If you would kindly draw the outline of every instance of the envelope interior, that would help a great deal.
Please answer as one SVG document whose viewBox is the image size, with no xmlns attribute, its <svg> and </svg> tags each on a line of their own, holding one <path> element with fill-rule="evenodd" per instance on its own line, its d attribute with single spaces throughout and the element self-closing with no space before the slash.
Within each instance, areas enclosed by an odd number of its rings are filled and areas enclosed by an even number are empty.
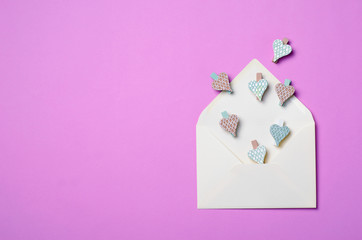
<svg viewBox="0 0 362 240">
<path fill-rule="evenodd" d="M 266 163 L 272 163 L 278 152 L 283 151 L 285 145 L 287 145 L 289 140 L 302 129 L 314 122 L 313 118 L 309 110 L 294 96 L 289 99 L 283 106 L 279 106 L 279 100 L 275 90 L 275 85 L 280 82 L 262 65 L 257 60 L 253 60 L 248 66 L 243 69 L 231 83 L 233 93 L 222 92 L 215 98 L 203 112 L 199 118 L 198 125 L 207 127 L 212 135 L 228 148 L 238 159 L 243 164 L 255 164 L 255 162 L 248 158 L 247 153 L 252 148 L 251 141 L 256 139 L 259 144 L 267 147 L 267 154 L 265 160 Z M 269 130 L 271 125 L 275 123 L 279 119 L 284 120 L 285 124 L 290 130 L 290 136 L 283 140 L 279 148 L 273 146 L 275 142 Z M 219 122 L 222 118 L 221 113 L 226 110 L 229 114 L 236 114 L 239 118 L 239 123 L 236 138 L 219 126 Z M 256 79 L 256 72 L 261 72 L 263 76 L 268 82 L 268 87 L 264 94 L 262 101 L 258 101 L 253 93 L 249 90 L 248 85 L 249 82 Z"/>
</svg>

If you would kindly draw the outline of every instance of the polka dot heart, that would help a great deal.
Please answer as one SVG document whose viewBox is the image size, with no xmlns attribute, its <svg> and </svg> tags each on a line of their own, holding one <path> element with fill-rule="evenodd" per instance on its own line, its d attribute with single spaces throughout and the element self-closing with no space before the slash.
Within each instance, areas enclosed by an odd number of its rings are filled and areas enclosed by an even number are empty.
<svg viewBox="0 0 362 240">
<path fill-rule="evenodd" d="M 292 86 L 286 86 L 280 83 L 279 83 L 275 85 L 276 92 L 280 101 L 280 105 L 283 106 L 283 105 L 289 98 L 293 96 L 295 92 L 295 88 Z"/>
<path fill-rule="evenodd" d="M 212 77 L 214 80 L 212 84 L 212 88 L 216 90 L 225 90 L 231 92 L 232 92 L 232 90 L 230 86 L 228 75 L 225 73 L 220 73 L 217 77 L 213 75 L 212 76 Z"/>
<path fill-rule="evenodd" d="M 264 160 L 266 153 L 266 147 L 261 145 L 260 145 L 255 149 L 249 150 L 248 155 L 248 157 L 254 161 L 259 164 L 264 164 Z"/>
<path fill-rule="evenodd" d="M 274 56 L 273 61 L 275 64 L 278 60 L 279 59 L 290 54 L 292 51 L 292 47 L 290 45 L 286 44 L 284 44 L 282 40 L 278 39 L 277 39 L 273 42 Z"/>
<path fill-rule="evenodd" d="M 286 126 L 280 126 L 276 124 L 273 124 L 270 128 L 270 132 L 274 139 L 275 139 L 276 145 L 277 146 L 279 146 L 280 142 L 284 139 L 286 138 L 286 137 L 290 132 L 289 128 Z"/>
<path fill-rule="evenodd" d="M 251 91 L 255 94 L 259 101 L 261 101 L 264 93 L 268 86 L 268 82 L 264 79 L 260 79 L 262 80 L 256 81 L 254 80 L 248 83 L 248 86 Z"/>
<path fill-rule="evenodd" d="M 229 132 L 235 137 L 236 135 L 236 131 L 239 119 L 237 115 L 233 114 L 232 114 L 227 118 L 223 118 L 219 123 L 221 127 L 225 130 Z"/>
</svg>

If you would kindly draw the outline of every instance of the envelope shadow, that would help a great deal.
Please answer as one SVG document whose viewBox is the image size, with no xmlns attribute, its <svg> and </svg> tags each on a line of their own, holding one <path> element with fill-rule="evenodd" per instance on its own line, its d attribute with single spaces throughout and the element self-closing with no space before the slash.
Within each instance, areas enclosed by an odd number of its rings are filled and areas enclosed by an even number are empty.
<svg viewBox="0 0 362 240">
<path fill-rule="evenodd" d="M 318 151 L 319 153 L 318 148 L 318 129 L 316 119 L 315 121 L 315 146 L 316 162 L 316 173 L 315 171 L 316 177 L 316 208 L 314 209 L 318 209 L 319 205 L 318 202 L 319 197 L 317 196 L 319 196 L 318 192 L 319 186 L 318 181 L 319 183 L 318 178 L 318 160 L 319 158 Z"/>
<path fill-rule="evenodd" d="M 288 135 L 280 142 L 278 147 L 281 148 L 286 144 L 286 142 L 290 141 L 288 140 L 292 138 L 293 133 L 291 130 Z"/>
<path fill-rule="evenodd" d="M 236 131 L 236 137 L 238 138 L 241 131 L 242 126 L 242 122 L 240 118 L 239 119 L 239 120 Z"/>
<path fill-rule="evenodd" d="M 268 164 L 269 163 L 268 154 L 268 150 L 265 155 L 264 162 L 264 164 Z"/>
</svg>

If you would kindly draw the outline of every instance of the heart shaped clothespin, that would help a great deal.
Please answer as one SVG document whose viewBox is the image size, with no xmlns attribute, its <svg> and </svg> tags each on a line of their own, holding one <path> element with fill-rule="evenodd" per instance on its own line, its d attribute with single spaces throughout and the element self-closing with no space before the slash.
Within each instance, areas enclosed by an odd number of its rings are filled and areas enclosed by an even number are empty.
<svg viewBox="0 0 362 240">
<path fill-rule="evenodd" d="M 289 40 L 286 38 L 285 38 L 282 40 L 278 39 L 274 40 L 273 45 L 274 55 L 273 62 L 276 63 L 277 63 L 279 59 L 290 54 L 292 52 L 292 48 L 291 46 L 287 44 Z"/>
<path fill-rule="evenodd" d="M 292 86 L 290 86 L 291 80 L 285 78 L 284 85 L 280 83 L 276 84 L 276 92 L 280 101 L 279 105 L 282 106 L 283 106 L 284 102 L 292 96 L 295 92 L 295 88 Z"/>
<path fill-rule="evenodd" d="M 229 115 L 226 111 L 222 112 L 223 119 L 219 121 L 221 122 L 219 123 L 222 128 L 230 133 L 235 137 L 236 137 L 236 131 L 238 124 L 239 119 L 237 115 L 233 114 Z"/>
<path fill-rule="evenodd" d="M 284 125 L 284 121 L 280 120 L 276 123 L 278 124 L 273 124 L 270 128 L 270 132 L 273 137 L 275 141 L 275 143 L 277 147 L 279 146 L 281 141 L 286 138 L 286 137 L 290 132 L 289 128 L 286 126 L 282 126 Z"/>
<path fill-rule="evenodd" d="M 229 79 L 227 74 L 223 72 L 218 75 L 216 73 L 212 73 L 210 77 L 214 80 L 212 84 L 212 88 L 216 90 L 222 91 L 223 90 L 227 91 L 230 93 L 232 92 L 232 88 L 231 90 Z"/>
<path fill-rule="evenodd" d="M 250 81 L 248 84 L 249 89 L 255 94 L 257 99 L 260 101 L 261 101 L 264 93 L 268 86 L 268 82 L 264 79 L 262 77 L 262 73 L 257 73 L 256 76 L 256 80 Z"/>
<path fill-rule="evenodd" d="M 254 161 L 259 164 L 264 164 L 264 161 L 266 153 L 266 147 L 258 144 L 259 143 L 255 140 L 251 141 L 253 148 L 252 150 L 249 150 L 248 154 L 249 158 L 250 158 Z"/>
</svg>

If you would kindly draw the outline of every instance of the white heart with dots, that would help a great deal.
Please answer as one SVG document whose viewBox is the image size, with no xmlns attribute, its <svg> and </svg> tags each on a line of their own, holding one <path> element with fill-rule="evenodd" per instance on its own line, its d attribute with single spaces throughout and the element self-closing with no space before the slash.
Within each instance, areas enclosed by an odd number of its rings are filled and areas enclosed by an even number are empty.
<svg viewBox="0 0 362 240">
<path fill-rule="evenodd" d="M 275 62 L 279 59 L 290 54 L 292 52 L 292 48 L 291 46 L 287 44 L 283 44 L 283 41 L 279 39 L 276 39 L 273 43 L 274 55 L 273 62 Z"/>
</svg>

